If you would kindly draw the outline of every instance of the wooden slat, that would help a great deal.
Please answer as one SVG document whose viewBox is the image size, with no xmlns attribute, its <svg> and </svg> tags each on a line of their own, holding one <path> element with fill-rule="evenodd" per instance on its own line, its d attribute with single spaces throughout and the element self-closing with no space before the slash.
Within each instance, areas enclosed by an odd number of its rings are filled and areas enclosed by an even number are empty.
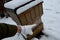
<svg viewBox="0 0 60 40">
<path fill-rule="evenodd" d="M 28 23 L 25 17 L 24 13 L 23 13 L 19 15 L 18 14 L 21 24 L 22 25 L 27 25 Z"/>
<path fill-rule="evenodd" d="M 30 9 L 31 12 L 31 16 L 33 20 L 37 18 L 35 18 L 36 16 L 35 11 L 34 7 Z"/>
<path fill-rule="evenodd" d="M 42 4 L 37 5 L 39 6 L 39 12 L 40 18 L 42 16 L 43 12 L 43 8 Z"/>
<path fill-rule="evenodd" d="M 35 20 L 34 24 L 40 25 L 39 24 L 43 21 L 40 19 L 36 19 L 38 20 Z"/>
<path fill-rule="evenodd" d="M 27 10 L 25 15 L 28 22 L 28 24 L 32 24 L 32 20 L 30 12 L 30 10 Z"/>
<path fill-rule="evenodd" d="M 36 18 L 40 15 L 39 14 L 38 5 L 36 5 L 35 8 Z"/>
</svg>

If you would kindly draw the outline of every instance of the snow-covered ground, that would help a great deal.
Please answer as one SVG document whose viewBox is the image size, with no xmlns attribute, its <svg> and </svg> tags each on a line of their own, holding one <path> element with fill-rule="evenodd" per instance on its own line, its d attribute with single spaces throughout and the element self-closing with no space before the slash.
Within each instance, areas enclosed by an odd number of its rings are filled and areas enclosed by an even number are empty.
<svg viewBox="0 0 60 40">
<path fill-rule="evenodd" d="M 44 7 L 44 13 L 42 17 L 42 20 L 44 24 L 44 31 L 43 32 L 48 35 L 48 37 L 42 36 L 43 37 L 39 40 L 60 40 L 60 0 L 44 0 L 43 9 Z"/>
<path fill-rule="evenodd" d="M 60 18 L 59 20 L 60 16 L 60 0 L 42 0 L 44 1 L 43 5 L 44 13 L 42 17 L 42 20 L 44 24 L 44 28 L 43 32 L 47 35 L 49 36 L 47 37 L 43 35 L 39 40 L 60 40 Z M 22 40 L 23 40 L 23 39 L 21 35 L 20 36 L 22 39 L 19 39 L 17 34 L 13 37 L 11 37 L 11 39 L 10 38 L 6 39 L 3 40 Z M 9 20 L 4 21 L 8 23 L 9 22 L 11 25 L 11 22 L 14 24 L 14 23 L 15 22 L 10 21 L 10 23 Z M 1 19 L 0 22 L 2 22 Z M 9 17 L 9 19 L 10 19 L 10 18 Z M 4 18 L 4 20 L 5 20 L 5 19 Z M 16 24 L 17 23 L 15 23 L 15 24 Z"/>
</svg>

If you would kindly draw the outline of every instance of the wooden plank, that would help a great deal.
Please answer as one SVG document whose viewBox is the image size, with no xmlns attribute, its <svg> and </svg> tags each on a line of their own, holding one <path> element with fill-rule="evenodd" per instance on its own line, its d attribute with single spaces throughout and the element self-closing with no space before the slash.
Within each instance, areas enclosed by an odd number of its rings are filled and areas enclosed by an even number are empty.
<svg viewBox="0 0 60 40">
<path fill-rule="evenodd" d="M 42 16 L 43 12 L 43 8 L 42 4 L 43 3 L 39 4 L 39 12 L 40 18 Z"/>
<path fill-rule="evenodd" d="M 36 16 L 34 7 L 30 9 L 32 18 L 34 20 Z"/>
<path fill-rule="evenodd" d="M 40 17 L 39 19 L 35 20 L 34 24 L 35 24 L 39 25 L 42 21 Z"/>
<path fill-rule="evenodd" d="M 36 5 L 35 8 L 36 18 L 40 15 L 39 14 L 38 5 Z"/>
<path fill-rule="evenodd" d="M 32 20 L 30 12 L 30 8 L 28 11 L 27 9 L 25 16 L 28 22 L 28 24 L 32 24 Z"/>
<path fill-rule="evenodd" d="M 28 23 L 24 14 L 23 12 L 22 14 L 18 15 L 19 19 L 20 19 L 21 25 L 27 25 Z"/>
</svg>

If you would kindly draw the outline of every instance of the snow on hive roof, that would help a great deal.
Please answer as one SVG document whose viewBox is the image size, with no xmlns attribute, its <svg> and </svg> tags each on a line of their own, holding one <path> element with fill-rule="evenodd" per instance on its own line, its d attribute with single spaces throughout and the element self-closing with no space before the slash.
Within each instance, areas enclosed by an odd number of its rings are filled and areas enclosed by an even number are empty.
<svg viewBox="0 0 60 40">
<path fill-rule="evenodd" d="M 6 8 L 14 9 L 19 6 L 28 2 L 32 0 L 23 0 L 25 1 L 21 0 L 17 0 L 19 1 L 13 0 L 12 1 L 5 3 L 4 6 Z"/>
<path fill-rule="evenodd" d="M 4 6 L 5 8 L 14 9 L 17 7 L 19 7 L 19 6 L 24 4 L 32 0 L 23 0 L 25 1 L 21 0 L 17 0 L 19 1 L 14 0 L 9 2 L 8 2 L 4 4 Z M 32 2 L 18 9 L 17 9 L 16 13 L 19 14 L 32 7 L 40 3 L 41 2 L 43 1 L 41 0 L 36 0 Z"/>
<path fill-rule="evenodd" d="M 25 11 L 26 10 L 27 10 L 32 7 L 40 3 L 41 2 L 43 1 L 41 0 L 36 0 L 34 1 L 29 4 L 25 5 L 25 6 L 18 9 L 16 13 L 19 14 Z"/>
</svg>

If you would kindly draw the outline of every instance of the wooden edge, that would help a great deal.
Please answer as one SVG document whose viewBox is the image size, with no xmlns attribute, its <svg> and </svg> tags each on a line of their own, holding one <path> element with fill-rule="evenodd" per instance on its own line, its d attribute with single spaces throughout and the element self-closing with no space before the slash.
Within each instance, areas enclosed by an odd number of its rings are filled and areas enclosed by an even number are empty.
<svg viewBox="0 0 60 40">
<path fill-rule="evenodd" d="M 43 28 L 43 23 L 40 23 L 37 27 L 33 32 L 33 35 L 29 35 L 27 38 L 27 40 L 31 40 L 33 37 L 37 36 L 38 33 L 42 32 Z"/>
</svg>

